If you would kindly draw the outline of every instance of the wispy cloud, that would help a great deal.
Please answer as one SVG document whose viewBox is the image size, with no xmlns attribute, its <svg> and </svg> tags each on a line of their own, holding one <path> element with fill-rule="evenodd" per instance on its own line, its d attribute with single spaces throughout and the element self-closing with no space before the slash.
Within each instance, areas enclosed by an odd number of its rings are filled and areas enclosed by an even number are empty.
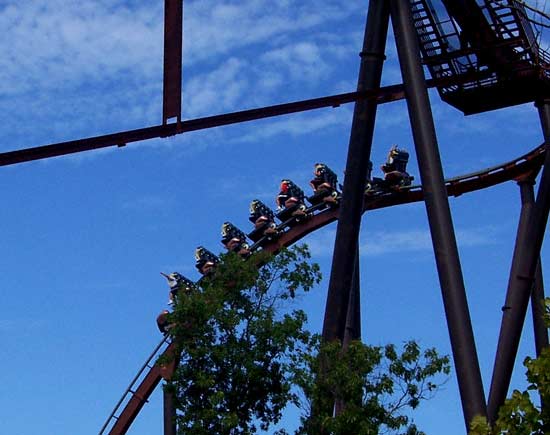
<svg viewBox="0 0 550 435">
<path fill-rule="evenodd" d="M 217 68 L 207 73 L 198 75 L 191 78 L 185 86 L 184 93 L 184 112 L 186 116 L 193 117 L 206 114 L 219 113 L 235 108 L 238 104 L 250 85 L 247 70 L 247 62 L 233 57 L 222 62 Z"/>
<path fill-rule="evenodd" d="M 361 249 L 364 254 L 373 256 L 393 253 L 398 252 L 411 252 L 432 251 L 432 245 L 431 236 L 429 230 L 417 230 L 414 229 L 402 231 L 380 231 L 369 233 L 363 238 L 361 245 Z M 482 227 L 478 228 L 460 228 L 456 230 L 456 237 L 458 246 L 462 248 L 478 246 L 492 245 L 496 243 L 495 236 L 497 229 L 494 227 Z"/>
<path fill-rule="evenodd" d="M 315 112 L 295 115 L 291 117 L 281 118 L 275 120 L 264 124 L 261 129 L 257 129 L 252 133 L 241 136 L 236 140 L 243 142 L 253 142 L 274 137 L 280 135 L 289 135 L 295 137 L 312 133 L 313 132 L 327 129 L 331 127 L 351 125 L 351 110 L 346 107 L 342 107 L 335 110 Z"/>
<path fill-rule="evenodd" d="M 0 61 L 0 93 L 5 94 L 23 93 L 38 88 L 42 90 L 79 86 L 83 83 L 95 83 L 114 78 L 144 78 L 159 74 L 160 68 L 157 61 L 161 61 L 162 49 L 162 5 L 138 4 L 131 8 L 119 2 L 84 2 L 60 0 L 40 1 L 31 0 L 23 2 L 10 1 L 0 9 L 0 24 L 4 33 L 0 46 L 3 55 Z"/>
<path fill-rule="evenodd" d="M 31 0 L 23 2 L 9 0 L 0 7 L 0 23 L 5 34 L 0 44 L 3 56 L 0 60 L 0 103 L 5 131 L 13 132 L 9 142 L 0 146 L 6 150 L 130 129 L 159 123 L 161 108 L 163 24 L 162 2 L 153 4 L 143 1 L 127 3 L 120 0 L 104 0 L 84 3 L 73 0 Z M 232 5 L 211 0 L 186 2 L 184 29 L 184 116 L 191 117 L 221 113 L 334 92 L 352 90 L 344 87 L 338 64 L 342 59 L 351 60 L 360 49 L 361 31 L 346 25 L 350 18 L 365 16 L 365 2 L 354 0 L 345 4 L 332 0 L 319 5 L 315 2 L 247 0 Z M 293 120 L 285 126 L 272 124 L 263 134 L 268 137 L 288 132 L 294 135 L 304 134 L 339 121 L 332 114 L 307 120 L 300 129 Z M 195 137 L 192 146 L 203 147 L 202 142 Z M 169 145 L 167 141 L 157 141 L 154 146 Z"/>
<path fill-rule="evenodd" d="M 332 0 L 325 2 L 320 6 L 317 2 L 307 1 L 300 2 L 288 0 L 273 2 L 269 2 L 265 0 L 244 0 L 236 4 L 221 4 L 214 0 L 202 0 L 186 5 L 185 13 L 186 17 L 185 28 L 189 39 L 184 40 L 185 48 L 190 63 L 202 60 L 206 61 L 215 54 L 223 54 L 240 47 L 244 47 L 265 42 L 273 43 L 281 39 L 281 35 L 291 35 L 297 32 L 302 32 L 332 22 L 343 20 L 353 13 L 362 13 L 365 8 L 364 2 L 356 0 L 343 3 Z"/>
<path fill-rule="evenodd" d="M 427 252 L 432 250 L 432 245 L 431 236 L 429 230 L 419 229 L 410 229 L 412 230 L 394 231 L 375 231 L 371 232 L 367 231 L 360 241 L 361 255 L 378 256 L 402 252 Z M 485 226 L 477 228 L 460 228 L 456 230 L 456 234 L 457 242 L 460 248 L 466 248 L 480 246 L 486 246 L 495 244 L 497 239 L 496 236 L 500 230 L 496 227 L 489 227 Z M 328 230 L 310 235 L 306 241 L 313 255 L 323 256 L 332 255 L 336 230 Z"/>
</svg>

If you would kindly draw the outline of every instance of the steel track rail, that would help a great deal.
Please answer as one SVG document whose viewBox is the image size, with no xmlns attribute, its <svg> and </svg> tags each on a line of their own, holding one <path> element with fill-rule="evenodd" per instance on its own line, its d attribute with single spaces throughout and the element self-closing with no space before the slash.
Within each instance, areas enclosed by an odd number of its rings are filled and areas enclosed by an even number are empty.
<svg viewBox="0 0 550 435">
<path fill-rule="evenodd" d="M 140 369 L 116 405 L 99 432 L 99 435 L 103 435 L 110 424 L 114 422 L 108 434 L 125 434 L 154 390 L 158 385 L 162 378 L 169 379 L 173 373 L 176 363 L 174 356 L 175 345 L 171 343 L 167 346 L 158 358 L 156 362 L 152 363 L 162 347 L 168 343 L 169 336 L 165 335 L 161 341 L 156 347 Z M 166 358 L 166 365 L 161 365 L 157 363 L 160 358 Z M 124 403 L 124 408 L 118 416 L 117 413 Z M 136 389 L 135 387 L 140 378 L 141 380 Z M 147 374 L 142 376 L 148 368 Z"/>
<path fill-rule="evenodd" d="M 173 362 L 164 367 L 158 364 L 150 366 L 150 362 L 166 339 L 166 336 L 138 373 L 101 430 L 99 435 L 103 435 L 106 428 L 112 420 L 116 420 L 108 435 L 124 435 L 127 431 L 154 390 L 162 379 L 170 379 L 176 366 L 177 361 L 174 355 L 175 346 L 172 342 L 160 356 L 167 358 Z M 463 194 L 485 189 L 498 184 L 513 180 L 519 180 L 536 176 L 544 160 L 545 150 L 543 144 L 528 153 L 508 162 L 472 173 L 459 176 L 445 180 L 448 195 L 457 197 Z M 338 218 L 338 208 L 325 208 L 299 224 L 292 225 L 292 219 L 281 224 L 278 228 L 282 233 L 280 237 L 264 244 L 259 241 L 255 245 L 261 244 L 264 250 L 275 254 L 284 248 L 290 246 L 309 234 L 329 224 Z M 365 195 L 363 207 L 363 213 L 372 210 L 421 201 L 424 197 L 421 184 L 408 188 L 376 195 Z M 136 390 L 131 389 L 148 366 L 149 370 Z M 130 399 L 120 414 L 115 416 L 126 397 L 131 394 Z M 319 207 L 315 206 L 308 210 L 317 211 Z"/>
</svg>

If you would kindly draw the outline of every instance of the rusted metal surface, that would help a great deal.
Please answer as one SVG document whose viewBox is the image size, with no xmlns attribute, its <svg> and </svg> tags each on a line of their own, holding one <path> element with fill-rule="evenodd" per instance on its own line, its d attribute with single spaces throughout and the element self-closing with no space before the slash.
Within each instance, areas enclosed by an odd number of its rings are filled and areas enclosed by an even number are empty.
<svg viewBox="0 0 550 435">
<path fill-rule="evenodd" d="M 480 2 L 475 0 L 443 0 L 447 14 L 433 7 L 431 0 L 415 0 L 410 2 L 414 13 L 414 22 L 423 57 L 432 77 L 457 76 L 475 71 L 484 74 L 462 85 L 447 87 L 437 87 L 442 100 L 462 111 L 468 115 L 534 101 L 543 94 L 550 92 L 550 73 L 548 69 L 550 57 L 539 45 L 522 3 L 491 1 Z"/>
<path fill-rule="evenodd" d="M 505 306 L 510 307 L 503 312 L 488 401 L 489 421 L 494 423 L 498 414 L 498 410 L 505 400 L 510 384 L 532 288 L 535 281 L 536 270 L 545 233 L 550 209 L 550 132 L 550 100 L 546 99 L 537 102 L 545 144 L 546 151 L 538 188 L 536 200 L 533 205 L 523 204 L 527 208 L 525 219 L 520 221 L 507 289 Z"/>
<path fill-rule="evenodd" d="M 164 435 L 177 435 L 177 426 L 176 419 L 177 415 L 176 408 L 176 403 L 174 395 L 174 391 L 164 389 L 163 394 L 163 406 L 164 428 Z"/>
<path fill-rule="evenodd" d="M 164 37 L 164 65 L 163 88 L 163 124 L 167 124 L 168 120 L 172 118 L 177 118 L 177 122 L 181 122 L 181 104 L 182 82 L 182 54 L 183 32 L 183 0 L 165 0 Z"/>
<path fill-rule="evenodd" d="M 0 166 L 4 166 L 65 155 L 115 146 L 122 147 L 129 143 L 172 136 L 178 134 L 249 121 L 329 107 L 337 107 L 363 98 L 367 99 L 374 98 L 381 104 L 399 100 L 404 98 L 403 85 L 389 85 L 374 91 L 353 92 L 269 106 L 259 108 L 205 117 L 174 123 L 149 127 L 93 137 L 34 147 L 0 153 Z M 427 80 L 427 87 L 433 87 L 458 83 L 457 79 L 443 78 L 445 79 Z M 458 78 L 460 80 L 471 80 L 467 76 Z"/>
<path fill-rule="evenodd" d="M 120 435 L 125 434 L 139 412 L 161 380 L 160 367 L 154 366 L 148 373 L 125 407 L 122 413 L 118 416 L 116 421 L 109 433 L 109 435 Z"/>
<path fill-rule="evenodd" d="M 165 365 L 156 364 L 152 366 L 147 374 L 141 382 L 136 390 L 131 392 L 131 397 L 124 407 L 119 416 L 113 418 L 117 420 L 109 432 L 109 435 L 124 435 L 127 431 L 154 390 L 158 385 L 162 379 L 170 379 L 177 365 L 177 359 L 175 356 L 176 345 L 172 342 L 162 354 L 160 358 L 165 358 L 169 362 Z"/>
<path fill-rule="evenodd" d="M 351 293 L 352 289 L 357 250 L 352 248 L 357 243 L 360 230 L 362 210 L 362 198 L 364 193 L 370 159 L 378 102 L 374 100 L 358 100 L 354 107 L 347 157 L 338 224 L 337 225 L 322 331 L 322 339 L 328 342 L 336 340 L 344 342 Z M 380 87 L 389 21 L 389 4 L 384 0 L 371 0 L 369 6 L 360 65 L 357 90 L 375 90 Z M 330 413 L 330 409 L 324 410 Z"/>
</svg>

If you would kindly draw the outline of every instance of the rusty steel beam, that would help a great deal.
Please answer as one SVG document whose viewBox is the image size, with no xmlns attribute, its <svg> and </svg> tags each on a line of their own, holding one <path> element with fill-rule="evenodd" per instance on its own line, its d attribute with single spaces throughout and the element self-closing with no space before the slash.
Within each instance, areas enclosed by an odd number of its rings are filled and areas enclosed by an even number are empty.
<svg viewBox="0 0 550 435">
<path fill-rule="evenodd" d="M 375 99 L 380 104 L 396 101 L 404 98 L 403 84 L 386 86 L 375 90 L 359 92 L 353 92 L 275 105 L 194 119 L 181 122 L 142 128 L 110 134 L 34 147 L 0 153 L 0 166 L 5 166 L 92 150 L 116 146 L 122 147 L 129 143 L 172 136 L 178 134 L 283 115 L 330 107 L 335 107 L 363 99 Z M 446 86 L 471 80 L 471 76 L 463 75 L 459 80 L 448 78 L 426 81 L 428 87 Z"/>
<path fill-rule="evenodd" d="M 323 340 L 328 342 L 336 340 L 343 342 L 353 281 L 364 194 L 378 104 L 376 100 L 360 100 L 355 103 L 349 142 L 340 209 L 336 232 L 332 262 L 322 332 Z M 357 92 L 377 90 L 380 86 L 389 22 L 389 7 L 385 0 L 370 1 L 361 56 Z"/>
<path fill-rule="evenodd" d="M 486 415 L 486 405 L 481 375 L 470 316 L 459 256 L 438 146 L 433 118 L 420 57 L 420 51 L 413 21 L 409 0 L 390 0 L 391 15 L 395 36 L 397 51 L 405 88 L 407 104 L 412 132 L 417 155 L 418 163 L 440 284 L 451 344 L 466 427 L 467 431 L 472 420 L 476 415 Z"/>
<path fill-rule="evenodd" d="M 124 435 L 144 405 L 147 401 L 149 397 L 160 382 L 162 378 L 160 371 L 160 367 L 154 366 L 148 373 L 138 388 L 133 394 L 130 400 L 119 417 L 117 418 L 116 422 L 110 430 L 109 435 Z"/>
<path fill-rule="evenodd" d="M 163 124 L 167 124 L 168 120 L 172 118 L 177 118 L 177 122 L 181 122 L 181 103 L 182 81 L 182 53 L 183 31 L 183 0 L 165 0 L 164 37 L 163 103 Z"/>
<path fill-rule="evenodd" d="M 550 99 L 543 98 L 535 104 L 538 109 L 545 142 L 546 152 L 535 203 L 529 208 L 524 221 L 520 221 L 508 284 L 505 304 L 507 308 L 503 313 L 489 396 L 488 407 L 489 419 L 492 423 L 496 420 L 500 406 L 504 403 L 508 391 L 532 288 L 535 282 L 536 271 L 550 210 L 550 144 Z"/>
<path fill-rule="evenodd" d="M 176 346 L 172 342 L 165 350 L 160 358 L 165 358 L 168 362 L 162 365 L 156 364 L 152 367 L 140 383 L 138 387 L 135 391 L 131 391 L 132 395 L 130 399 L 125 405 L 123 410 L 117 418 L 116 416 L 116 421 L 109 432 L 109 435 L 125 435 L 131 425 L 152 393 L 158 385 L 162 379 L 170 380 L 178 364 L 178 359 L 176 355 Z"/>
<path fill-rule="evenodd" d="M 537 358 L 541 355 L 542 350 L 550 346 L 548 334 L 548 330 L 544 321 L 544 310 L 543 301 L 545 298 L 544 283 L 541 262 L 539 257 L 535 274 L 535 282 L 532 290 L 531 299 L 531 303 L 533 322 L 535 343 L 535 347 Z"/>
<path fill-rule="evenodd" d="M 177 435 L 177 423 L 176 419 L 177 417 L 176 408 L 175 391 L 170 390 L 165 387 L 163 391 L 163 407 L 164 429 L 164 435 Z"/>
</svg>

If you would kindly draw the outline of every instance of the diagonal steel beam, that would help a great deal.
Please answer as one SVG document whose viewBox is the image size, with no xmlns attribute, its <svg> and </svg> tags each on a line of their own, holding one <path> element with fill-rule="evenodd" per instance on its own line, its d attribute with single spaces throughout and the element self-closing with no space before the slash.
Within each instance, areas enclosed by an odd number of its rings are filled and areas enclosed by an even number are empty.
<svg viewBox="0 0 550 435">
<path fill-rule="evenodd" d="M 535 281 L 535 275 L 550 209 L 550 99 L 545 99 L 537 102 L 546 148 L 546 154 L 536 200 L 533 206 L 526 208 L 525 215 L 520 222 L 509 279 L 505 304 L 494 365 L 488 403 L 488 416 L 490 421 L 494 422 L 497 418 L 498 410 L 505 400 L 508 391 L 532 288 Z"/>
<path fill-rule="evenodd" d="M 349 303 L 354 271 L 363 204 L 364 192 L 370 156 L 378 101 L 367 99 L 355 103 L 346 164 L 342 198 L 336 232 L 336 236 L 324 318 L 322 336 L 325 341 L 344 340 Z M 370 0 L 361 58 L 357 88 L 357 92 L 374 91 L 380 87 L 389 20 L 389 8 L 386 0 Z"/>
<path fill-rule="evenodd" d="M 467 430 L 474 415 L 485 415 L 486 409 L 484 393 L 459 257 L 443 174 L 433 119 L 422 67 L 418 42 L 414 26 L 409 0 L 390 0 L 391 16 L 405 89 L 408 110 L 418 161 L 419 168 L 443 299 L 465 420 Z"/>
<path fill-rule="evenodd" d="M 379 104 L 393 102 L 404 98 L 403 85 L 389 85 L 381 88 L 340 94 L 240 111 L 194 119 L 181 122 L 155 126 L 58 143 L 22 149 L 0 153 L 0 166 L 4 166 L 65 155 L 113 146 L 122 147 L 129 143 L 172 136 L 178 134 L 283 115 L 330 107 L 337 107 L 343 104 L 364 100 L 374 100 Z M 428 87 L 447 86 L 471 80 L 471 76 L 465 75 L 458 80 L 454 78 L 448 78 L 428 80 Z"/>
</svg>

